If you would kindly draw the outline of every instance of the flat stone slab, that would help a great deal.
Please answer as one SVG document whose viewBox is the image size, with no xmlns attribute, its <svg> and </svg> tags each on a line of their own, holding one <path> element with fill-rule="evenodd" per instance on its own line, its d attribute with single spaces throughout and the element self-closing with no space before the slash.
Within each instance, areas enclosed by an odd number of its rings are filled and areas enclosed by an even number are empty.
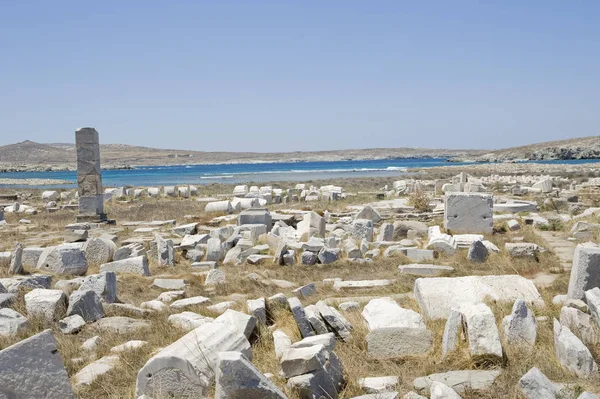
<svg viewBox="0 0 600 399">
<path fill-rule="evenodd" d="M 434 277 L 450 273 L 454 271 L 454 267 L 429 264 L 411 264 L 407 265 L 401 265 L 398 267 L 400 274 L 406 274 L 418 276 L 429 277 Z"/>
<path fill-rule="evenodd" d="M 178 300 L 171 303 L 170 307 L 173 309 L 179 309 L 183 308 L 187 306 L 202 305 L 207 303 L 210 302 L 210 299 L 202 296 L 198 296 L 194 297 L 188 298 Z"/>
<path fill-rule="evenodd" d="M 108 355 L 110 356 L 105 356 L 89 364 L 83 368 L 73 377 L 74 381 L 76 387 L 87 385 L 90 385 L 100 376 L 107 373 L 115 367 L 119 361 L 119 355 Z"/>
<path fill-rule="evenodd" d="M 333 286 L 333 290 L 339 291 L 343 289 L 357 289 L 366 288 L 383 287 L 388 286 L 394 284 L 396 280 L 360 280 L 356 281 L 336 281 Z"/>
<path fill-rule="evenodd" d="M 488 389 L 494 382 L 497 377 L 501 374 L 501 370 L 459 370 L 457 371 L 451 371 L 443 373 L 432 374 L 428 376 L 416 378 L 413 383 L 415 390 L 422 394 L 429 395 L 429 390 L 431 383 L 435 381 L 443 383 L 453 389 L 459 394 L 465 392 L 465 390 L 473 390 L 475 391 Z"/>
<path fill-rule="evenodd" d="M 501 276 L 481 276 L 422 278 L 416 279 L 414 291 L 416 299 L 423 313 L 424 317 L 431 320 L 447 318 L 452 307 L 457 307 L 463 304 L 475 304 L 482 303 L 487 299 L 504 302 L 513 302 L 517 299 L 522 299 L 529 304 L 539 307 L 545 307 L 544 302 L 533 282 L 523 277 L 516 275 L 503 275 Z"/>
<path fill-rule="evenodd" d="M 183 290 L 186 286 L 186 281 L 182 279 L 160 279 L 158 278 L 154 280 L 152 287 L 161 289 L 170 290 Z"/>
</svg>

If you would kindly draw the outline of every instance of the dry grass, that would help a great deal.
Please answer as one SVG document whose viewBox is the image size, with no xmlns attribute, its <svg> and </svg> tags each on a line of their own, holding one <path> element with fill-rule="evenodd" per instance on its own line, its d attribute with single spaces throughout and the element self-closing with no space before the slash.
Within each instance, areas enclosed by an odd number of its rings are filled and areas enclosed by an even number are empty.
<svg viewBox="0 0 600 399">
<path fill-rule="evenodd" d="M 411 263 L 406 257 L 380 258 L 371 263 L 361 264 L 342 261 L 329 265 L 282 267 L 269 264 L 259 265 L 222 266 L 227 276 L 227 284 L 214 288 L 204 287 L 204 276 L 193 274 L 189 262 L 178 256 L 176 267 L 160 267 L 152 260 L 150 266 L 153 278 L 130 275 L 118 275 L 118 296 L 121 301 L 136 305 L 155 298 L 163 291 L 151 287 L 154 276 L 161 275 L 188 280 L 187 296 L 207 295 L 213 304 L 232 299 L 232 294 L 244 294 L 248 299 L 271 296 L 279 292 L 291 295 L 290 290 L 248 279 L 247 273 L 258 273 L 266 279 L 279 279 L 292 281 L 298 284 L 317 283 L 317 294 L 303 301 L 306 306 L 322 299 L 355 296 L 382 296 L 412 292 L 415 277 L 398 274 L 397 265 Z M 411 389 L 414 378 L 433 373 L 482 367 L 470 359 L 465 343 L 451 356 L 442 361 L 441 346 L 444 322 L 427 322 L 434 336 L 434 347 L 427 356 L 402 359 L 375 359 L 368 356 L 365 338 L 368 332 L 359 312 L 347 312 L 346 316 L 354 327 L 352 340 L 347 343 L 338 342 L 336 350 L 344 366 L 347 384 L 340 398 L 349 398 L 363 393 L 358 386 L 358 378 L 392 375 L 400 378 L 398 389 L 402 395 Z M 133 339 L 143 339 L 149 344 L 139 349 L 122 353 L 119 365 L 88 387 L 77 389 L 80 398 L 133 398 L 137 373 L 155 351 L 170 344 L 186 333 L 167 323 L 168 313 L 158 312 L 145 318 L 152 323 L 152 328 L 141 332 L 122 335 L 101 333 L 101 339 L 96 358 L 107 355 L 112 347 Z M 582 381 L 563 371 L 555 360 L 551 320 L 558 315 L 560 309 L 551 305 L 552 296 L 566 292 L 568 276 L 562 273 L 552 287 L 539 290 L 549 306 L 536 314 L 548 316 L 550 321 L 539 326 L 539 337 L 534 353 L 527 355 L 507 351 L 502 373 L 491 391 L 483 392 L 467 392 L 461 396 L 466 399 L 521 398 L 517 385 L 519 378 L 534 365 L 553 380 L 578 384 L 591 391 L 600 392 L 600 382 L 596 380 Z M 130 203 L 112 203 L 107 206 L 109 216 L 120 221 L 176 220 L 179 224 L 194 220 L 206 225 L 213 216 L 203 213 L 205 204 L 192 200 L 168 199 L 145 199 Z M 530 278 L 561 264 L 552 253 L 542 253 L 537 260 L 511 259 L 504 253 L 492 254 L 484 264 L 474 264 L 467 261 L 465 249 L 453 256 L 436 259 L 433 263 L 454 266 L 453 276 L 507 274 L 519 274 Z M 253 363 L 264 373 L 275 374 L 274 380 L 290 398 L 297 398 L 297 394 L 288 390 L 284 380 L 279 375 L 279 363 L 275 356 L 271 334 L 273 328 L 283 329 L 295 341 L 301 338 L 290 311 L 276 310 L 270 315 L 275 327 L 261 327 L 253 340 Z M 74 221 L 76 213 L 64 211 L 51 214 L 45 213 L 29 217 L 33 222 L 31 229 L 13 230 L 0 230 L 0 246 L 9 251 L 19 241 L 29 243 L 39 239 L 61 243 L 64 225 Z M 76 335 L 66 336 L 40 320 L 31 320 L 32 330 L 24 336 L 0 339 L 0 350 L 49 326 L 54 329 L 68 373 L 71 377 L 92 360 L 80 347 L 83 342 L 99 332 L 90 325 Z M 319 283 L 324 279 L 334 277 L 346 280 L 395 279 L 395 284 L 384 288 L 337 292 Z M 350 205 L 374 201 L 373 195 L 350 196 L 346 201 L 276 205 L 272 209 L 301 207 L 321 212 L 326 209 L 342 212 Z M 542 244 L 530 226 L 526 226 L 520 232 L 499 234 L 487 237 L 501 249 L 516 236 L 523 236 L 525 241 Z M 511 304 L 490 304 L 499 326 L 503 317 L 509 314 Z M 353 186 L 358 191 L 376 190 L 383 182 L 362 181 Z M 130 237 L 134 228 L 117 227 L 107 229 L 121 238 Z M 213 195 L 219 192 L 231 192 L 229 187 L 216 185 L 201 191 L 203 195 Z M 418 304 L 408 297 L 398 301 L 402 307 L 418 310 Z M 216 316 L 203 305 L 186 309 L 208 316 Z M 21 293 L 14 307 L 21 313 L 25 311 Z M 21 217 L 7 214 L 8 223 L 15 224 Z M 240 301 L 234 309 L 245 310 L 245 301 Z M 591 348 L 599 360 L 600 348 Z M 72 360 L 84 357 L 83 363 Z"/>
</svg>

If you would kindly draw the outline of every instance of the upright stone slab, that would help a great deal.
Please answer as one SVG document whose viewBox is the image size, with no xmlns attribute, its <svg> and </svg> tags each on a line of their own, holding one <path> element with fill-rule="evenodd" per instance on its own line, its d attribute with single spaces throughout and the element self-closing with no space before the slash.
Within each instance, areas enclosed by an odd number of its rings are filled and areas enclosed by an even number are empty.
<svg viewBox="0 0 600 399">
<path fill-rule="evenodd" d="M 493 195 L 482 193 L 447 193 L 445 197 L 444 228 L 454 233 L 478 233 L 491 234 L 493 230 Z"/>
<path fill-rule="evenodd" d="M 79 211 L 78 220 L 106 220 L 103 203 L 104 198 L 103 194 L 100 161 L 100 152 L 98 132 L 93 128 L 86 127 L 76 130 L 76 143 L 79 207 Z"/>
<path fill-rule="evenodd" d="M 17 343 L 5 349 L 0 352 L 0 361 L 2 371 L 0 373 L 0 397 L 15 398 L 75 398 L 72 387 L 66 370 L 51 330 L 46 330 L 38 334 Z"/>
<path fill-rule="evenodd" d="M 583 299 L 586 291 L 596 287 L 600 287 L 600 245 L 589 242 L 583 244 L 579 244 L 575 249 L 568 290 L 568 297 L 571 299 Z"/>
</svg>

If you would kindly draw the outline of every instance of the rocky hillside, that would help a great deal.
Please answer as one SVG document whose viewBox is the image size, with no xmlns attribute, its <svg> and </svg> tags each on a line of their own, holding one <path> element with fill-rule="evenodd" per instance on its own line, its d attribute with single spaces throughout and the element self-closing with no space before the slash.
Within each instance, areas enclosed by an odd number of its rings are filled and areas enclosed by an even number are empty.
<svg viewBox="0 0 600 399">
<path fill-rule="evenodd" d="M 440 157 L 444 158 L 457 157 L 472 157 L 482 155 L 484 151 L 468 150 L 447 150 L 412 148 L 384 148 L 353 150 L 343 150 L 312 152 L 266 153 L 240 152 L 208 152 L 159 149 L 118 144 L 102 144 L 101 149 L 101 155 L 103 168 L 119 168 L 129 166 L 171 165 L 182 164 L 201 164 L 271 162 L 332 161 L 406 158 L 425 157 Z M 28 170 L 51 169 L 55 170 L 74 169 L 76 160 L 75 148 L 73 144 L 41 144 L 29 141 L 0 147 L 0 170 Z"/>
<path fill-rule="evenodd" d="M 600 136 L 591 136 L 589 137 L 579 138 L 557 141 L 546 142 L 517 147 L 509 148 L 490 152 L 476 158 L 479 161 L 516 160 L 524 159 L 531 160 L 556 160 L 579 159 L 600 159 Z"/>
</svg>

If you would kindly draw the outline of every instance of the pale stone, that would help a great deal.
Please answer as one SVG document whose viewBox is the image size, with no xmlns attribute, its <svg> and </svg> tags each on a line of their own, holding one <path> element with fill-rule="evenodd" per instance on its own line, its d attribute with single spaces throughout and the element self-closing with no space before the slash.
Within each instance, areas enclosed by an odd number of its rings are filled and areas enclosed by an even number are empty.
<svg viewBox="0 0 600 399">
<path fill-rule="evenodd" d="M 368 242 L 373 242 L 373 222 L 368 219 L 355 219 L 351 226 L 351 236 L 355 239 L 361 241 L 364 239 Z"/>
<path fill-rule="evenodd" d="M 444 384 L 440 382 L 435 381 L 431 383 L 430 390 L 431 394 L 430 399 L 461 399 L 460 395 L 459 395 L 451 388 Z"/>
<path fill-rule="evenodd" d="M 148 262 L 147 258 L 144 254 L 143 256 L 134 257 L 116 261 L 109 263 L 103 264 L 100 268 L 100 272 L 111 271 L 117 273 L 128 273 L 137 274 L 145 276 L 149 276 L 150 274 L 148 266 Z"/>
<path fill-rule="evenodd" d="M 600 287 L 600 246 L 590 243 L 586 243 L 577 245 L 573 258 L 573 264 L 570 277 L 568 292 L 569 299 L 583 299 L 585 291 L 589 290 L 596 287 Z"/>
<path fill-rule="evenodd" d="M 358 382 L 360 387 L 366 392 L 370 394 L 376 394 L 393 391 L 395 390 L 399 382 L 399 378 L 396 376 L 385 376 L 383 377 L 375 377 L 361 378 Z"/>
<path fill-rule="evenodd" d="M 99 274 L 87 276 L 81 285 L 78 289 L 82 291 L 91 290 L 95 292 L 105 303 L 113 303 L 117 301 L 117 285 L 116 274 L 110 271 L 106 271 Z"/>
<path fill-rule="evenodd" d="M 457 347 L 459 343 L 460 336 L 462 329 L 462 316 L 461 312 L 455 309 L 452 309 L 449 315 L 445 325 L 442 342 L 442 357 L 444 358 L 450 353 L 454 351 Z"/>
<path fill-rule="evenodd" d="M 275 352 L 277 359 L 282 359 L 281 358 L 290 348 L 292 343 L 290 337 L 282 330 L 277 330 L 272 333 L 274 345 Z"/>
<path fill-rule="evenodd" d="M 351 337 L 350 331 L 352 327 L 344 317 L 335 309 L 329 306 L 323 301 L 318 301 L 315 306 L 316 306 L 321 316 L 325 322 L 327 326 L 333 330 L 341 339 L 345 341 L 349 341 Z"/>
<path fill-rule="evenodd" d="M 110 351 L 112 353 L 119 353 L 133 350 L 138 349 L 142 347 L 147 344 L 147 341 L 139 340 L 132 340 L 111 348 Z"/>
<path fill-rule="evenodd" d="M 377 223 L 382 220 L 381 215 L 369 205 L 367 205 L 356 215 L 355 219 L 366 219 L 370 220 L 374 223 Z"/>
<path fill-rule="evenodd" d="M 326 324 L 320 316 L 320 313 L 318 309 L 315 305 L 309 305 L 304 308 L 306 317 L 316 334 L 326 334 L 328 331 Z"/>
<path fill-rule="evenodd" d="M 79 246 L 71 244 L 64 244 L 54 247 L 50 247 L 45 249 L 40 256 L 36 268 L 43 271 L 55 274 L 64 274 L 81 275 L 85 274 L 88 268 L 88 264 L 83 252 Z"/>
<path fill-rule="evenodd" d="M 34 317 L 40 317 L 49 322 L 56 321 L 60 319 L 64 316 L 67 309 L 67 295 L 61 290 L 40 289 L 38 288 L 27 293 L 24 297 L 27 314 Z"/>
<path fill-rule="evenodd" d="M 249 312 L 261 323 L 267 325 L 267 316 L 265 298 L 259 298 L 252 300 L 247 300 L 247 307 Z"/>
<path fill-rule="evenodd" d="M 58 324 L 59 328 L 63 334 L 73 334 L 78 332 L 84 327 L 86 323 L 84 319 L 79 315 L 72 315 L 60 320 Z"/>
<path fill-rule="evenodd" d="M 402 308 L 391 298 L 372 299 L 363 309 L 362 315 L 366 322 L 370 332 L 366 338 L 368 345 L 368 353 L 378 358 L 388 358 L 423 354 L 430 350 L 433 340 L 432 333 L 427 329 L 421 316 L 414 311 Z"/>
<path fill-rule="evenodd" d="M 522 392 L 527 399 L 557 399 L 561 393 L 561 389 L 559 385 L 551 382 L 538 368 L 534 367 L 519 379 L 519 385 Z"/>
<path fill-rule="evenodd" d="M 151 323 L 147 321 L 143 320 L 136 319 L 128 317 L 118 316 L 112 317 L 106 317 L 99 320 L 95 325 L 95 327 L 102 331 L 117 334 L 129 334 L 137 332 L 139 330 L 143 330 L 151 327 Z"/>
<path fill-rule="evenodd" d="M 208 272 L 208 273 L 206 277 L 204 285 L 209 286 L 214 285 L 225 284 L 226 282 L 226 277 L 225 272 L 219 269 L 213 269 Z"/>
<path fill-rule="evenodd" d="M 185 311 L 185 312 L 175 314 L 168 316 L 168 321 L 172 324 L 186 331 L 190 331 L 200 326 L 215 321 L 212 318 L 203 316 L 199 314 L 192 312 Z"/>
<path fill-rule="evenodd" d="M 475 305 L 462 305 L 459 309 L 463 316 L 463 321 L 466 328 L 466 335 L 468 340 L 471 358 L 476 361 L 480 359 L 487 361 L 500 361 L 502 358 L 502 347 L 494 315 L 491 310 L 487 305 L 482 303 Z"/>
<path fill-rule="evenodd" d="M 471 276 L 451 278 L 420 278 L 416 280 L 414 289 L 415 297 L 426 319 L 446 319 L 452 307 L 459 307 L 463 304 L 474 304 L 481 303 L 489 298 L 495 301 L 504 302 L 523 299 L 526 303 L 541 307 L 545 306 L 543 300 L 533 282 L 517 275 L 504 275 L 500 276 Z"/>
<path fill-rule="evenodd" d="M 453 193 L 445 195 L 444 201 L 445 205 L 444 220 L 444 228 L 454 233 L 478 233 L 491 234 L 493 229 L 493 196 L 490 194 L 474 193 Z"/>
<path fill-rule="evenodd" d="M 323 217 L 322 217 L 315 212 L 309 212 L 304 215 L 303 220 L 298 223 L 297 228 L 297 236 L 299 240 L 304 242 L 308 241 L 312 237 L 325 237 L 325 227 L 326 223 Z"/>
<path fill-rule="evenodd" d="M 560 324 L 569 328 L 574 334 L 580 338 L 585 345 L 592 346 L 600 342 L 600 337 L 594 326 L 593 318 L 588 314 L 584 313 L 577 309 L 568 307 L 562 307 L 560 315 Z"/>
<path fill-rule="evenodd" d="M 235 331 L 242 334 L 248 338 L 250 338 L 254 331 L 256 327 L 257 322 L 256 318 L 247 314 L 229 309 L 227 309 L 224 313 L 215 319 L 215 323 L 221 323 L 227 325 Z"/>
<path fill-rule="evenodd" d="M 286 378 L 289 378 L 305 374 L 322 369 L 326 364 L 328 357 L 327 351 L 323 345 L 315 345 L 301 348 L 291 348 L 285 352 L 281 359 L 281 368 Z"/>
<path fill-rule="evenodd" d="M 145 394 L 151 397 L 160 397 L 164 396 L 177 397 L 205 397 L 212 385 L 214 378 L 214 372 L 218 363 L 218 353 L 226 351 L 237 351 L 242 353 L 249 359 L 251 355 L 250 344 L 244 335 L 237 332 L 225 324 L 215 322 L 202 325 L 160 351 L 150 359 L 138 373 L 135 393 L 136 397 Z"/>
<path fill-rule="evenodd" d="M 537 322 L 535 316 L 523 300 L 519 299 L 513 304 L 512 313 L 504 318 L 502 324 L 504 339 L 506 344 L 520 348 L 523 351 L 531 351 L 536 342 L 537 332 Z"/>
<path fill-rule="evenodd" d="M 445 274 L 451 273 L 455 269 L 453 267 L 428 264 L 411 264 L 407 265 L 401 265 L 398 267 L 400 274 L 408 274 L 418 276 L 433 277 Z"/>
<path fill-rule="evenodd" d="M 561 325 L 559 321 L 554 319 L 554 334 L 555 350 L 557 359 L 563 368 L 575 374 L 581 378 L 587 378 L 597 374 L 598 367 L 588 348 L 574 335 L 568 327 Z"/>
<path fill-rule="evenodd" d="M 170 308 L 175 309 L 180 309 L 189 306 L 201 305 L 205 304 L 210 301 L 210 299 L 202 296 L 197 296 L 193 297 L 177 300 L 172 303 L 171 302 Z"/>
<path fill-rule="evenodd" d="M 448 386 L 458 393 L 462 393 L 468 391 L 480 391 L 485 390 L 491 387 L 496 379 L 501 374 L 501 370 L 458 370 L 442 373 L 432 374 L 428 376 L 416 378 L 413 382 L 414 388 L 420 393 L 426 395 L 430 395 L 430 387 L 433 382 L 441 382 Z"/>
<path fill-rule="evenodd" d="M 185 288 L 187 284 L 185 280 L 181 279 L 155 279 L 152 285 L 152 287 L 161 289 L 174 290 L 180 290 Z"/>
<path fill-rule="evenodd" d="M 17 335 L 28 330 L 30 325 L 26 317 L 22 315 L 14 310 L 9 308 L 2 308 L 0 311 L 0 337 L 12 337 Z M 0 358 L 2 353 L 0 350 Z"/>
<path fill-rule="evenodd" d="M 101 238 L 89 238 L 85 243 L 82 249 L 89 264 L 98 266 L 109 262 L 113 260 L 114 253 L 116 252 L 117 248 L 115 243 L 109 240 Z"/>
<path fill-rule="evenodd" d="M 118 363 L 120 359 L 118 355 L 108 355 L 110 356 L 105 356 L 89 364 L 80 370 L 73 378 L 75 387 L 90 385 L 99 377 L 111 371 Z"/>
</svg>

